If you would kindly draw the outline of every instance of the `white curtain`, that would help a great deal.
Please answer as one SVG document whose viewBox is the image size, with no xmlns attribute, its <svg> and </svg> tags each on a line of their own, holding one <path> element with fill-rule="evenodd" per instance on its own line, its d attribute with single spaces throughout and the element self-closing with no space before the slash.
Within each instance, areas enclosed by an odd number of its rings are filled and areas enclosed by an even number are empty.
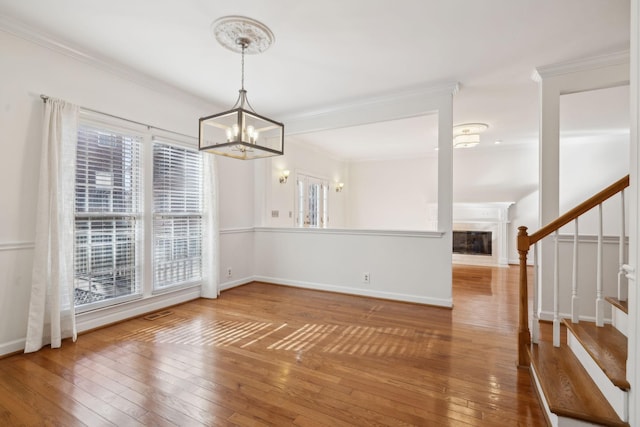
<svg viewBox="0 0 640 427">
<path fill-rule="evenodd" d="M 76 149 L 79 107 L 66 102 L 49 98 L 45 104 L 36 218 L 36 231 L 31 294 L 25 352 L 34 352 L 50 342 L 52 348 L 61 347 L 61 339 L 71 337 L 75 341 L 77 337 L 74 304 L 74 208 Z"/>
<path fill-rule="evenodd" d="M 204 298 L 217 298 L 218 294 L 219 272 L 219 238 L 218 205 L 217 160 L 217 156 L 205 153 L 203 156 L 203 177 L 204 181 L 203 190 L 204 194 L 203 237 L 202 264 L 203 262 L 203 275 L 201 295 Z"/>
</svg>

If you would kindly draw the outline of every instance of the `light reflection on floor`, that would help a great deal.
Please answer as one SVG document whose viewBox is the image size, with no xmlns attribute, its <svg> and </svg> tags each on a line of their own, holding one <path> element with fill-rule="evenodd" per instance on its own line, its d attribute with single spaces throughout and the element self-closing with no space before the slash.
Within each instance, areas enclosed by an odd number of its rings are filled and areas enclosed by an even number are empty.
<svg viewBox="0 0 640 427">
<path fill-rule="evenodd" d="M 156 325 L 139 329 L 125 336 L 123 340 L 203 346 L 236 346 L 242 348 L 253 346 L 261 346 L 269 350 L 280 351 L 305 352 L 317 347 L 323 353 L 346 355 L 359 355 L 409 357 L 418 356 L 428 349 L 431 331 L 392 327 L 376 327 L 359 325 L 309 324 L 294 326 L 286 323 L 248 322 L 224 320 L 212 320 L 208 321 L 184 318 L 173 315 Z"/>
</svg>

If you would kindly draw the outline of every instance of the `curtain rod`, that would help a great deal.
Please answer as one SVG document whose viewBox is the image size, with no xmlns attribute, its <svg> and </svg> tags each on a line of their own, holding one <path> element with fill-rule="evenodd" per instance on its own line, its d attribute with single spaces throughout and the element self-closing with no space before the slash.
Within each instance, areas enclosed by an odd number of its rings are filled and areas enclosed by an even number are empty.
<svg viewBox="0 0 640 427">
<path fill-rule="evenodd" d="M 118 116 L 92 109 L 80 106 L 80 108 L 86 111 L 99 114 L 120 120 L 139 125 L 147 127 L 149 129 L 153 129 L 185 137 L 192 139 L 197 139 L 190 135 L 185 134 L 162 128 L 154 126 L 128 119 Z M 50 96 L 41 93 L 40 97 L 45 104 L 49 100 Z"/>
</svg>

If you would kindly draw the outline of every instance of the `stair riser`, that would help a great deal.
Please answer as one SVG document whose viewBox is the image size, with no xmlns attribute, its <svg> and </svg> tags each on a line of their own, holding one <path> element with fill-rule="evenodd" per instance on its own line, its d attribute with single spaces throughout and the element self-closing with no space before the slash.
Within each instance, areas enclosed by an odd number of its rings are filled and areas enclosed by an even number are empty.
<svg viewBox="0 0 640 427">
<path fill-rule="evenodd" d="M 628 393 L 615 386 L 597 364 L 570 330 L 567 330 L 567 343 L 575 355 L 618 415 L 624 421 L 629 421 L 628 400 Z"/>
<path fill-rule="evenodd" d="M 552 413 L 549 407 L 538 377 L 538 375 L 533 364 L 530 364 L 530 371 L 536 390 L 539 400 L 542 404 L 545 415 L 548 421 L 552 427 L 558 427 L 558 417 L 556 414 Z"/>
<path fill-rule="evenodd" d="M 612 305 L 612 325 L 623 334 L 628 337 L 627 330 L 628 332 L 628 315 L 618 308 Z"/>
</svg>

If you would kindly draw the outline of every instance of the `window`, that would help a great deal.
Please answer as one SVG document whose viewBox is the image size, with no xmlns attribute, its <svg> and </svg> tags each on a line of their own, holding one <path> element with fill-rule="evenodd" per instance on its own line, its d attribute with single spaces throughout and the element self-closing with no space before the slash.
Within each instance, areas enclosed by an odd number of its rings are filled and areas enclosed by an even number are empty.
<svg viewBox="0 0 640 427">
<path fill-rule="evenodd" d="M 142 130 L 137 133 L 115 125 L 107 126 L 81 119 L 78 134 L 76 166 L 75 211 L 75 305 L 81 311 L 121 302 L 150 292 L 197 284 L 202 280 L 202 170 L 202 155 L 196 150 L 179 146 L 175 143 L 156 139 L 150 144 L 151 134 Z M 151 260 L 153 266 L 146 271 L 142 266 L 144 260 Z M 144 186 L 144 180 L 152 181 Z"/>
<path fill-rule="evenodd" d="M 322 228 L 327 227 L 328 219 L 327 211 L 328 189 L 328 182 L 322 179 L 298 173 L 296 183 L 297 192 L 296 194 L 297 206 L 296 225 L 299 227 L 317 227 Z"/>
<path fill-rule="evenodd" d="M 180 148 L 162 142 L 153 142 L 153 229 L 154 251 L 154 287 L 161 288 L 178 284 L 201 280 L 202 263 L 201 258 L 202 244 L 202 158 L 198 151 Z"/>
<path fill-rule="evenodd" d="M 141 233 L 141 152 L 142 140 L 140 136 L 117 132 L 84 124 L 79 125 L 76 159 L 75 225 L 75 304 L 78 306 L 140 293 L 139 244 Z"/>
</svg>

